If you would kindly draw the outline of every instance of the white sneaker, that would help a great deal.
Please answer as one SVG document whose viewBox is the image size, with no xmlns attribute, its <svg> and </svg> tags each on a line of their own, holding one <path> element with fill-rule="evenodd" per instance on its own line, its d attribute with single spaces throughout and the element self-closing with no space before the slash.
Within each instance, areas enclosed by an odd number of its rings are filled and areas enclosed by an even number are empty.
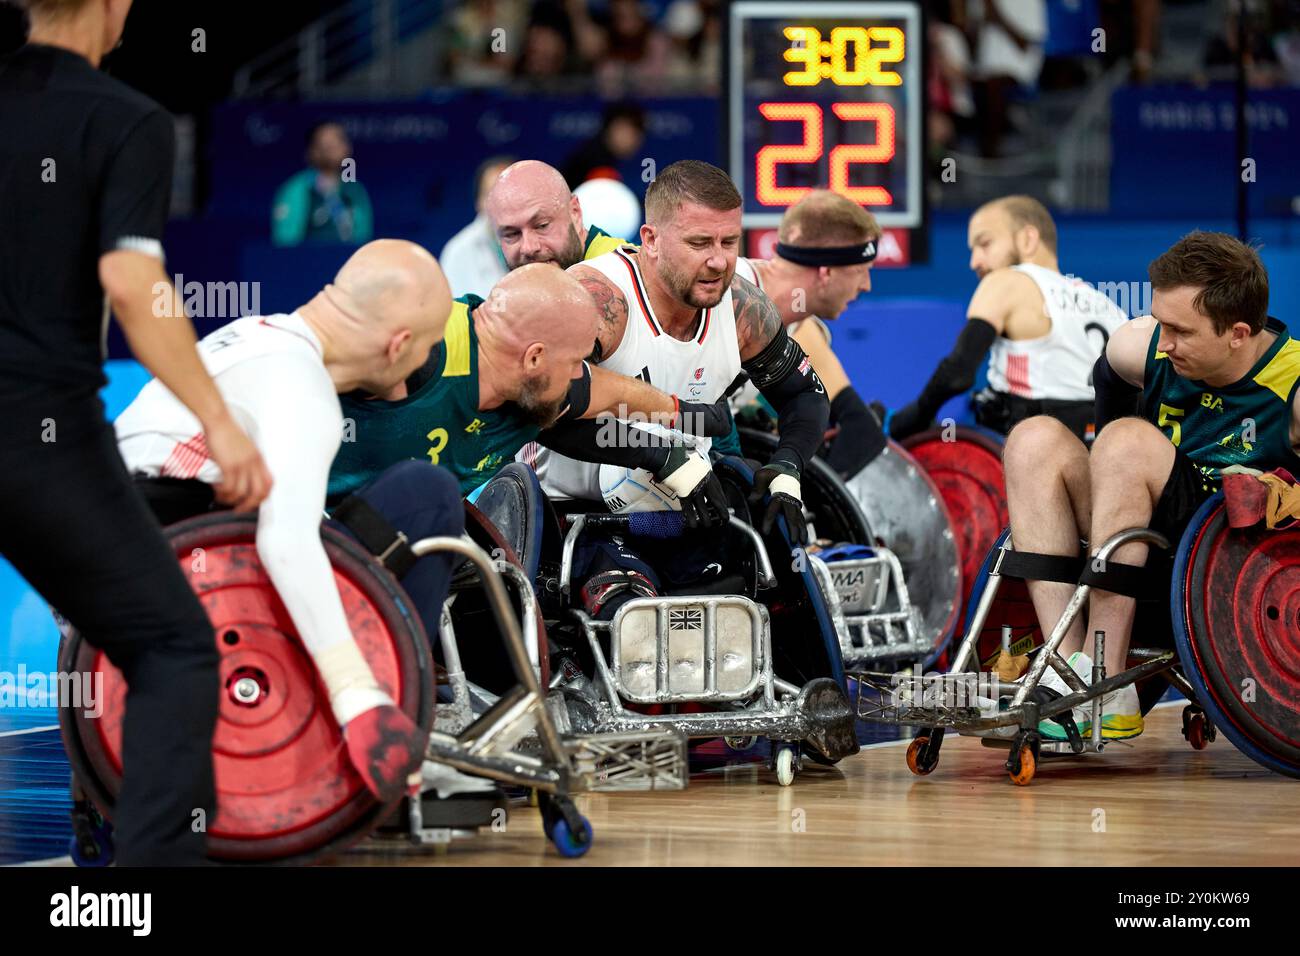
<svg viewBox="0 0 1300 956">
<path fill-rule="evenodd" d="M 1082 651 L 1077 651 L 1068 658 L 1067 663 L 1085 685 L 1091 682 L 1092 660 Z M 1049 688 L 1063 697 L 1075 693 L 1053 667 L 1048 666 L 1038 686 Z M 1068 740 L 1068 736 L 1063 726 L 1053 718 L 1040 720 L 1038 728 L 1040 735 L 1047 739 L 1058 741 Z M 1084 732 L 1084 722 L 1086 715 L 1084 707 L 1074 707 L 1071 713 L 1082 736 Z"/>
<path fill-rule="evenodd" d="M 1136 686 L 1131 684 L 1104 696 L 1101 703 L 1102 723 L 1102 737 L 1109 740 L 1128 739 L 1138 736 L 1143 732 L 1144 722 Z M 1089 705 L 1075 710 L 1085 710 L 1085 718 L 1076 717 L 1081 733 L 1085 735 L 1091 732 L 1091 721 L 1092 707 Z"/>
</svg>

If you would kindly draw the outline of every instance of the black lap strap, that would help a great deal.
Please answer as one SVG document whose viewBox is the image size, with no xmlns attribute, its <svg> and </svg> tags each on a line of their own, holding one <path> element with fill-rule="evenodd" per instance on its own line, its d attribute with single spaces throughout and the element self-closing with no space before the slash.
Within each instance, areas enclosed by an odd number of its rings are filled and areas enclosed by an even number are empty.
<svg viewBox="0 0 1300 956">
<path fill-rule="evenodd" d="M 1093 559 L 1087 563 L 1078 579 L 1078 583 L 1088 585 L 1093 588 L 1141 600 L 1168 600 L 1167 572 L 1163 576 L 1160 569 L 1118 563 L 1113 561 L 1105 562 L 1104 568 L 1099 568 Z"/>
<path fill-rule="evenodd" d="M 358 538 L 365 548 L 399 579 L 407 574 L 418 559 L 411 549 L 406 535 L 393 527 L 386 517 L 359 495 L 353 494 L 344 499 L 333 511 L 331 516 L 342 523 Z"/>
<path fill-rule="evenodd" d="M 1085 559 L 1079 555 L 1072 556 L 1054 555 L 1004 550 L 995 564 L 993 572 L 1002 576 L 1031 581 L 1046 581 L 1076 585 L 1085 566 Z"/>
</svg>

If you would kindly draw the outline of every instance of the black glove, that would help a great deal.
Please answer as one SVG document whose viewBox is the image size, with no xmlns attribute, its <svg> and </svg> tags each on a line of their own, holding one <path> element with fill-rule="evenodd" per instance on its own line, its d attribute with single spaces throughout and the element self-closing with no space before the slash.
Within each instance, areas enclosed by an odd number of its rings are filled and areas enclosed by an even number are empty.
<svg viewBox="0 0 1300 956">
<path fill-rule="evenodd" d="M 775 461 L 759 469 L 755 476 L 754 488 L 749 499 L 751 505 L 761 504 L 763 498 L 770 493 L 770 498 L 759 529 L 765 534 L 770 533 L 777 516 L 784 515 L 792 543 L 801 547 L 808 543 L 807 528 L 803 513 L 798 471 L 791 464 L 781 461 Z"/>
<path fill-rule="evenodd" d="M 670 448 L 666 462 L 654 475 L 655 479 L 678 496 L 685 525 L 689 528 L 706 528 L 726 524 L 729 516 L 726 496 L 720 482 L 706 459 L 696 451 L 676 443 Z"/>
<path fill-rule="evenodd" d="M 730 434 L 732 426 L 732 418 L 728 401 L 724 398 L 712 404 L 695 403 L 678 399 L 678 412 L 670 427 L 696 437 L 721 437 Z"/>
<path fill-rule="evenodd" d="M 916 403 L 912 402 L 895 411 L 890 417 L 888 430 L 889 436 L 896 440 L 901 440 L 933 427 L 933 420 L 931 416 L 925 416 Z"/>
</svg>

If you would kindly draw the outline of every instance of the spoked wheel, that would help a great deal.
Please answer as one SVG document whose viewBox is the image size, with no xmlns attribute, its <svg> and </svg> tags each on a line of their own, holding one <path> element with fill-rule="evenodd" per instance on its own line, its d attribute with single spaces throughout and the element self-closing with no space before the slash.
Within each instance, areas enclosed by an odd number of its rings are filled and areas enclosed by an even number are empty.
<svg viewBox="0 0 1300 956">
<path fill-rule="evenodd" d="M 314 666 L 302 646 L 285 609 L 261 565 L 255 547 L 256 517 L 214 514 L 182 522 L 167 532 L 177 557 L 215 628 L 219 652 L 220 705 L 213 746 L 218 812 L 207 824 L 209 856 L 217 862 L 297 862 L 338 850 L 368 833 L 394 810 L 399 800 L 384 806 L 374 799 L 352 766 Z M 432 727 L 434 695 L 429 645 L 420 621 L 397 582 L 351 539 L 326 527 L 321 533 L 352 632 L 380 686 L 426 734 Z M 98 810 L 111 821 L 122 778 L 122 731 L 126 692 L 125 681 L 104 655 L 72 632 L 61 645 L 60 666 L 68 671 L 102 673 L 104 707 L 100 719 L 88 719 L 80 709 L 60 711 L 62 735 L 77 779 Z"/>
</svg>

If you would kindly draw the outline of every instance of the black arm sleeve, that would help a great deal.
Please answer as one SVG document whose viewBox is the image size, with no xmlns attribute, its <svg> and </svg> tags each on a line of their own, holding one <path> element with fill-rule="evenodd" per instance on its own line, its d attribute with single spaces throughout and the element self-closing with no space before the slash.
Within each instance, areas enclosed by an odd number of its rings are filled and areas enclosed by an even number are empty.
<svg viewBox="0 0 1300 956">
<path fill-rule="evenodd" d="M 991 324 L 981 319 L 972 318 L 967 320 L 951 352 L 939 364 L 914 404 L 920 419 L 929 423 L 947 400 L 968 390 L 973 386 L 978 369 L 998 335 Z"/>
<path fill-rule="evenodd" d="M 774 463 L 780 461 L 792 466 L 800 474 L 822 443 L 830 414 L 830 409 L 824 388 L 801 347 L 781 327 L 761 353 L 741 365 L 760 392 L 778 413 L 778 447 L 770 460 Z"/>
<path fill-rule="evenodd" d="M 655 433 L 635 428 L 614 417 L 602 417 L 597 419 L 562 421 L 539 433 L 537 441 L 542 445 L 576 460 L 644 469 L 656 474 L 667 460 L 672 441 Z"/>
<path fill-rule="evenodd" d="M 579 420 L 586 412 L 590 404 L 591 386 L 591 372 L 589 364 L 584 361 L 581 375 L 571 380 L 570 388 L 567 397 L 568 403 L 557 421 L 559 423 Z"/>
<path fill-rule="evenodd" d="M 832 443 L 826 458 L 832 468 L 844 478 L 851 477 L 876 458 L 886 446 L 886 437 L 878 421 L 853 388 L 849 386 L 841 390 L 830 404 L 831 422 L 839 426 L 839 432 Z"/>
<path fill-rule="evenodd" d="M 145 116 L 126 135 L 107 165 L 98 209 L 100 254 L 121 249 L 133 249 L 150 252 L 150 242 L 159 250 L 170 207 L 175 141 L 173 119 L 159 108 Z"/>
<path fill-rule="evenodd" d="M 1106 424 L 1119 418 L 1137 415 L 1143 390 L 1126 381 L 1113 370 L 1104 350 L 1094 365 L 1092 376 L 1095 395 L 1095 430 L 1098 435 Z"/>
</svg>

